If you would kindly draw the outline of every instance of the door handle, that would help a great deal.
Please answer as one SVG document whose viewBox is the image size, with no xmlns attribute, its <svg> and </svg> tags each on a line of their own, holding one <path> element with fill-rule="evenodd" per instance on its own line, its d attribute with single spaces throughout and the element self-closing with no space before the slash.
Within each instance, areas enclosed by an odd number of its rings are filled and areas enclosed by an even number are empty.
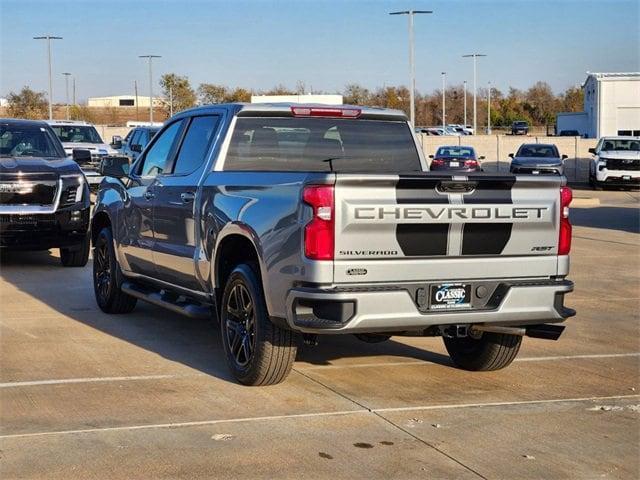
<svg viewBox="0 0 640 480">
<path fill-rule="evenodd" d="M 193 201 L 195 198 L 195 194 L 192 192 L 184 192 L 180 194 L 180 196 L 181 200 L 185 203 L 189 203 Z"/>
<path fill-rule="evenodd" d="M 144 197 L 146 200 L 150 200 L 154 198 L 155 196 L 155 195 L 152 191 L 148 190 L 144 192 Z"/>
</svg>

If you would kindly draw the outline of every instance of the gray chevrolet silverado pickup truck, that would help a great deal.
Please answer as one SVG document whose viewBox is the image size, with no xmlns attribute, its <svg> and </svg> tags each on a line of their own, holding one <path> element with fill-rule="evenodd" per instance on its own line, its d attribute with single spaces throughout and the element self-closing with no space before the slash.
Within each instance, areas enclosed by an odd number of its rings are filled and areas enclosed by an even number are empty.
<svg viewBox="0 0 640 480">
<path fill-rule="evenodd" d="M 126 159 L 110 158 L 103 161 L 102 172 L 106 177 L 99 189 L 91 223 L 94 252 L 94 285 L 98 306 L 107 313 L 129 313 L 140 299 L 192 317 L 217 318 L 228 367 L 240 383 L 265 386 L 283 381 L 291 369 L 299 340 L 314 344 L 319 335 L 354 334 L 363 341 L 378 342 L 395 335 L 442 336 L 455 365 L 468 370 L 495 370 L 509 365 L 518 352 L 523 336 L 557 339 L 564 327 L 557 325 L 576 312 L 564 306 L 564 295 L 574 288 L 568 276 L 571 229 L 568 216 L 571 193 L 563 176 L 522 176 L 475 173 L 459 175 L 428 171 L 427 163 L 405 115 L 397 111 L 365 107 L 275 104 L 232 104 L 201 107 L 183 112 L 168 120 L 130 168 Z"/>
</svg>

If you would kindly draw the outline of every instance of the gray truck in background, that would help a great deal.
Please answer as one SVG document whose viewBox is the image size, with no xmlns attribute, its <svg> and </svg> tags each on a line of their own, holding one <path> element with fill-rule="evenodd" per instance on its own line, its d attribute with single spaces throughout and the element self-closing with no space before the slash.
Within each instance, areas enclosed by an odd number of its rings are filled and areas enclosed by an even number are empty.
<svg viewBox="0 0 640 480">
<path fill-rule="evenodd" d="M 558 325 L 576 312 L 564 306 L 564 296 L 574 288 L 568 276 L 571 229 L 568 216 L 571 193 L 564 176 L 528 176 L 431 172 L 410 125 L 402 112 L 368 107 L 274 104 L 229 104 L 194 108 L 170 118 L 130 168 L 127 159 L 106 158 L 101 168 L 105 178 L 99 189 L 91 223 L 94 252 L 93 278 L 97 303 L 105 313 L 129 313 L 140 299 L 192 317 L 218 319 L 227 364 L 239 383 L 265 386 L 283 381 L 291 369 L 299 342 L 314 344 L 320 335 L 354 334 L 366 342 L 383 341 L 394 335 L 441 336 L 455 365 L 468 370 L 495 370 L 509 365 L 518 353 L 523 336 L 557 339 L 565 327 Z"/>
</svg>

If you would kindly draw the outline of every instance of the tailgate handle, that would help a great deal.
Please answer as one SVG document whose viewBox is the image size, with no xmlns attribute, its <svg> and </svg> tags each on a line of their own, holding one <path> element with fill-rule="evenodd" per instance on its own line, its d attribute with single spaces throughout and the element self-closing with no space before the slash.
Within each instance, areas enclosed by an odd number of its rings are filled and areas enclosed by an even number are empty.
<svg viewBox="0 0 640 480">
<path fill-rule="evenodd" d="M 467 182 L 445 181 L 441 181 L 435 189 L 440 193 L 470 193 L 474 191 L 477 186 L 477 182 Z"/>
</svg>

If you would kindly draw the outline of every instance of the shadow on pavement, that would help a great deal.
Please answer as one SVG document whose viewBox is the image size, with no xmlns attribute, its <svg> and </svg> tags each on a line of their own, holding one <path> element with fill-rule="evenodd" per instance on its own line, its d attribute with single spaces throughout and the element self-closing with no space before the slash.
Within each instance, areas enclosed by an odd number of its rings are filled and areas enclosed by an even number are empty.
<svg viewBox="0 0 640 480">
<path fill-rule="evenodd" d="M 201 372 L 235 383 L 226 366 L 220 341 L 218 324 L 213 320 L 194 320 L 139 301 L 133 313 L 121 315 L 108 315 L 99 310 L 94 299 L 91 272 L 91 258 L 86 268 L 65 268 L 60 265 L 59 259 L 48 252 L 10 252 L 0 258 L 0 272 L 4 281 L 12 284 L 22 291 L 65 316 L 107 334 L 159 355 L 165 359 L 185 365 Z M 317 365 L 329 365 L 335 360 L 351 357 L 372 356 L 378 355 L 417 359 L 451 366 L 450 357 L 390 340 L 379 344 L 364 343 L 351 335 L 339 335 L 321 338 L 317 347 L 300 345 L 297 360 Z"/>
<path fill-rule="evenodd" d="M 572 208 L 570 214 L 570 221 L 575 226 L 604 229 L 616 230 L 633 233 L 640 233 L 640 209 L 632 207 L 607 207 L 585 208 Z"/>
</svg>

